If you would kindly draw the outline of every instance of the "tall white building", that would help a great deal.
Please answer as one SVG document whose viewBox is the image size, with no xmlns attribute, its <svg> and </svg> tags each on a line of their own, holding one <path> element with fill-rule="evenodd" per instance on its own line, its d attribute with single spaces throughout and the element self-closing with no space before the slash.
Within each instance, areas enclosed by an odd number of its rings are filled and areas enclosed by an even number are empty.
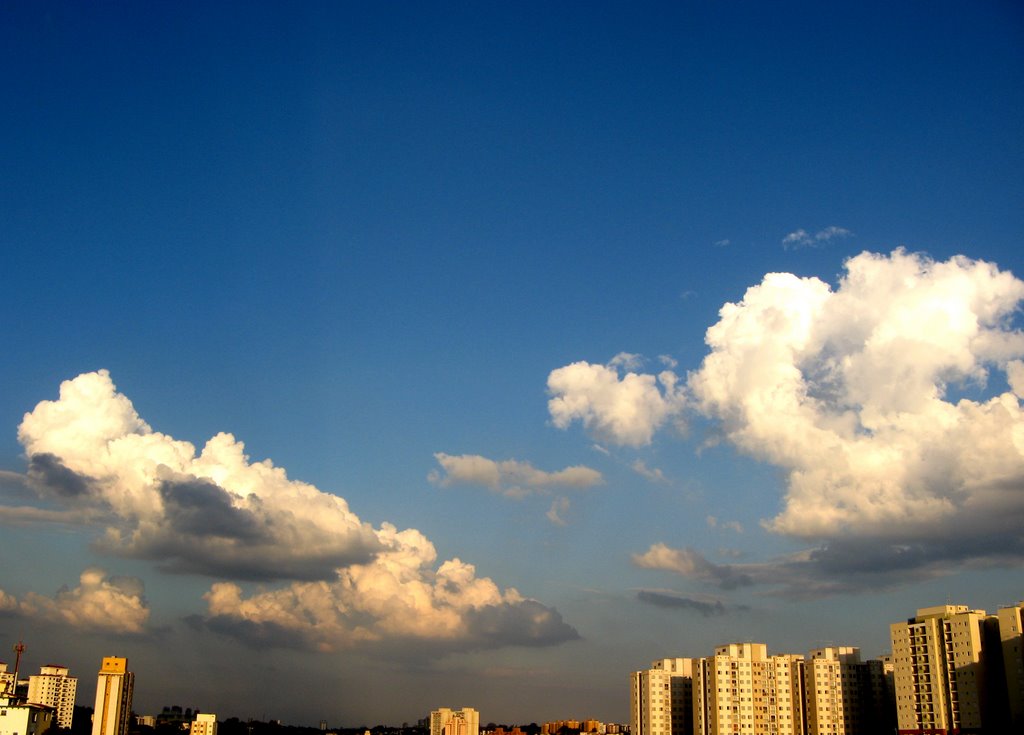
<svg viewBox="0 0 1024 735">
<path fill-rule="evenodd" d="M 131 717 L 132 698 L 134 685 L 134 673 L 127 671 L 127 659 L 118 657 L 105 657 L 99 672 L 93 720 L 92 735 L 127 735 Z"/>
<path fill-rule="evenodd" d="M 190 735 L 217 735 L 217 722 L 216 715 L 211 713 L 196 713 L 195 718 L 190 726 Z"/>
<path fill-rule="evenodd" d="M 688 658 L 669 658 L 653 661 L 650 669 L 631 672 L 631 734 L 636 735 L 690 735 L 693 731 L 692 689 L 693 673 L 693 660 Z"/>
<path fill-rule="evenodd" d="M 430 735 L 479 735 L 479 714 L 475 709 L 464 707 L 462 709 L 454 710 L 443 708 L 432 711 L 430 717 Z"/>
<path fill-rule="evenodd" d="M 51 664 L 41 667 L 40 674 L 29 677 L 28 694 L 28 702 L 53 707 L 56 715 L 56 723 L 58 727 L 71 729 L 77 689 L 77 678 L 70 676 L 68 668 L 60 665 Z"/>
<path fill-rule="evenodd" d="M 914 619 L 890 625 L 899 733 L 910 735 L 941 735 L 964 732 L 979 732 L 993 726 L 987 678 L 989 674 L 986 658 L 986 641 L 995 631 L 998 646 L 998 624 L 995 617 L 962 605 L 942 605 L 918 610 Z"/>
<path fill-rule="evenodd" d="M 863 690 L 868 683 L 866 667 L 861 664 L 859 649 L 855 647 L 841 646 L 813 650 L 805 664 L 805 692 L 807 735 L 852 735 L 866 732 L 861 722 L 864 703 L 861 698 L 868 693 Z"/>
<path fill-rule="evenodd" d="M 765 732 L 780 735 L 802 735 L 804 731 L 803 706 L 803 655 L 768 655 L 766 645 L 762 643 L 734 643 L 716 648 L 715 655 L 695 661 L 693 678 L 694 730 L 695 735 L 760 735 Z"/>
</svg>

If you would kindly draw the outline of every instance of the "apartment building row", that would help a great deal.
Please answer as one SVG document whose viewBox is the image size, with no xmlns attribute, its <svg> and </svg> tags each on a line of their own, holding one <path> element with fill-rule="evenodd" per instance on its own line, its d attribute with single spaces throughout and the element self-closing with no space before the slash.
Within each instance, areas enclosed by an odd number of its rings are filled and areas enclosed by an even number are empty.
<svg viewBox="0 0 1024 735">
<path fill-rule="evenodd" d="M 999 610 L 996 615 L 951 605 L 920 609 L 914 618 L 890 625 L 892 655 L 863 661 L 857 647 L 833 646 L 813 650 L 808 654 L 769 654 L 764 643 L 732 643 L 715 648 L 714 655 L 701 658 L 669 658 L 653 661 L 649 669 L 631 673 L 631 735 L 873 735 L 897 732 L 901 735 L 940 735 L 1024 732 L 1024 659 L 1022 655 L 1022 603 Z"/>
</svg>

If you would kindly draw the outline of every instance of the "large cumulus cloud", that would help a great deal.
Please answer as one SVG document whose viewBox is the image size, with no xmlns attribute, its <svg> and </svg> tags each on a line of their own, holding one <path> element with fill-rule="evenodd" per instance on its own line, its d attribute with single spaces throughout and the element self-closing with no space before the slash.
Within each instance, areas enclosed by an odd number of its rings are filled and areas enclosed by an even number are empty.
<svg viewBox="0 0 1024 735">
<path fill-rule="evenodd" d="M 62 383 L 58 401 L 43 401 L 25 416 L 18 433 L 29 460 L 29 474 L 42 494 L 63 504 L 107 514 L 102 548 L 126 556 L 154 559 L 172 570 L 251 579 L 322 579 L 332 577 L 337 566 L 369 560 L 381 545 L 372 528 L 350 511 L 345 500 L 290 478 L 269 460 L 250 462 L 242 443 L 226 432 L 212 437 L 197 456 L 194 445 L 154 431 L 138 415 L 127 397 L 117 392 L 108 372 L 100 370 Z"/>
<path fill-rule="evenodd" d="M 193 445 L 153 430 L 137 413 L 128 398 L 117 391 L 108 373 L 102 370 L 63 382 L 58 401 L 42 401 L 23 421 L 18 432 L 29 462 L 28 483 L 42 498 L 64 510 L 38 514 L 34 518 L 68 523 L 71 510 L 81 523 L 100 527 L 99 549 L 122 556 L 154 560 L 166 571 L 207 575 L 232 580 L 214 584 L 206 596 L 210 628 L 247 638 L 326 649 L 398 639 L 434 642 L 444 650 L 505 645 L 546 645 L 578 637 L 554 610 L 476 574 L 474 567 L 455 559 L 437 565 L 433 544 L 415 529 L 400 531 L 387 523 L 377 530 L 357 517 L 343 499 L 291 478 L 269 460 L 251 462 L 241 442 L 225 432 L 212 437 L 198 454 Z M 288 586 L 246 594 L 238 581 L 285 581 Z M 0 516 L 25 522 L 33 517 L 25 508 L 7 508 Z"/>
<path fill-rule="evenodd" d="M 30 591 L 21 602 L 0 589 L 0 612 L 53 622 L 79 631 L 95 633 L 136 634 L 144 632 L 150 611 L 144 596 L 143 582 L 137 578 L 109 576 L 103 569 L 89 568 L 80 575 L 79 586 L 72 588 L 61 588 L 52 598 Z"/>
<path fill-rule="evenodd" d="M 729 439 L 744 452 L 782 467 L 789 475 L 783 510 L 768 523 L 774 531 L 812 539 L 875 536 L 906 540 L 927 540 L 941 533 L 1015 535 L 1024 527 L 1024 426 L 1019 394 L 998 387 L 1024 354 L 1024 335 L 1011 328 L 1011 319 L 1024 293 L 1024 283 L 993 265 L 960 257 L 942 263 L 898 250 L 888 256 L 865 253 L 849 260 L 836 290 L 818 279 L 771 273 L 747 291 L 741 303 L 723 306 L 720 321 L 706 332 L 711 352 L 688 382 L 699 410 L 720 420 Z M 954 389 L 984 388 L 990 382 L 997 393 L 986 399 L 954 396 Z"/>
<path fill-rule="evenodd" d="M 261 643 L 271 642 L 329 650 L 370 642 L 427 642 L 456 649 L 487 648 L 511 644 L 546 645 L 579 637 L 555 610 L 523 597 L 514 589 L 500 590 L 491 579 L 477 577 L 474 566 L 453 558 L 435 569 L 436 553 L 433 545 L 416 530 L 399 531 L 386 523 L 380 531 L 388 548 L 368 564 L 353 565 L 339 571 L 338 582 L 294 583 L 286 588 L 244 596 L 240 587 L 232 583 L 216 583 L 206 595 L 211 616 L 209 626 Z"/>
<path fill-rule="evenodd" d="M 821 279 L 769 273 L 737 303 L 727 303 L 705 337 L 710 350 L 700 367 L 687 375 L 685 397 L 674 402 L 717 422 L 726 438 L 742 452 L 783 469 L 786 481 L 779 513 L 763 523 L 771 531 L 819 544 L 805 555 L 756 566 L 715 566 L 693 551 L 656 545 L 635 559 L 641 566 L 666 569 L 724 586 L 743 582 L 789 584 L 800 578 L 862 580 L 882 569 L 908 575 L 931 574 L 959 564 L 1024 558 L 1024 361 L 1024 337 L 1014 323 L 1024 292 L 1024 282 L 993 264 L 958 256 L 939 263 L 926 256 L 898 250 L 887 255 L 863 253 L 845 262 L 845 273 L 834 288 Z M 632 381 L 647 388 L 627 394 L 619 387 L 614 415 L 643 416 L 658 404 L 654 375 L 636 375 Z M 552 419 L 561 427 L 578 417 L 591 432 L 606 428 L 586 402 L 576 401 L 582 408 L 569 412 L 560 404 L 551 404 Z M 627 444 L 644 444 L 667 414 L 656 414 Z M 552 372 L 560 376 L 581 370 L 578 363 Z M 857 560 L 872 558 L 871 569 L 861 569 Z"/>
</svg>

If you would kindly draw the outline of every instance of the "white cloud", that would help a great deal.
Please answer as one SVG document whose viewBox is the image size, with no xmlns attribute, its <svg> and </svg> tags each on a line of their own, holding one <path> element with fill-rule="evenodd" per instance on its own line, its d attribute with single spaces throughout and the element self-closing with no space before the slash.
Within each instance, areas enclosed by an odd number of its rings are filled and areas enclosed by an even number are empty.
<svg viewBox="0 0 1024 735">
<path fill-rule="evenodd" d="M 375 530 L 350 511 L 345 500 L 293 479 L 269 460 L 250 462 L 241 443 L 225 432 L 210 439 L 198 456 L 193 445 L 154 431 L 137 414 L 128 398 L 117 392 L 106 370 L 62 382 L 59 401 L 43 401 L 24 418 L 18 433 L 29 460 L 29 481 L 43 499 L 79 512 L 82 523 L 101 527 L 100 549 L 121 555 L 155 560 L 165 569 L 237 580 L 293 580 L 287 588 L 259 591 L 248 597 L 234 581 L 215 584 L 207 596 L 210 627 L 229 634 L 273 643 L 330 648 L 397 638 L 439 645 L 441 650 L 508 645 L 547 645 L 578 637 L 554 610 L 476 575 L 473 566 L 452 558 L 435 567 L 436 553 L 432 544 L 415 529 L 400 531 L 387 523 Z M 125 632 L 140 629 L 146 613 L 138 590 L 91 570 L 83 575 L 81 587 L 51 599 L 29 594 L 20 605 L 46 617 L 62 616 L 75 625 L 98 624 L 102 614 L 117 613 Z M 545 477 L 565 484 L 584 483 L 589 475 L 577 467 Z"/>
<path fill-rule="evenodd" d="M 103 569 L 91 568 L 81 573 L 79 586 L 73 589 L 61 589 L 52 598 L 29 592 L 17 607 L 17 612 L 24 616 L 48 620 L 80 631 L 128 634 L 137 634 L 144 631 L 150 612 L 143 595 L 144 589 L 141 580 L 133 577 L 109 577 Z"/>
<path fill-rule="evenodd" d="M 801 229 L 788 233 L 782 240 L 783 245 L 796 247 L 801 245 L 810 244 L 813 240 L 806 230 Z"/>
<path fill-rule="evenodd" d="M 870 537 L 926 541 L 949 534 L 1001 543 L 1012 537 L 1020 547 L 1019 529 L 1024 525 L 1024 420 L 1018 395 L 1008 392 L 984 400 L 947 398 L 951 386 L 983 385 L 992 371 L 1006 370 L 1011 385 L 1019 385 L 1022 371 L 1016 359 L 1024 355 L 1024 337 L 1010 322 L 1024 294 L 1024 283 L 993 265 L 960 257 L 943 262 L 897 250 L 888 256 L 864 253 L 846 262 L 846 274 L 834 291 L 820 280 L 775 272 L 747 291 L 742 302 L 723 306 L 720 321 L 708 330 L 706 340 L 712 351 L 688 382 L 697 409 L 721 421 L 726 437 L 744 452 L 783 468 L 789 476 L 783 511 L 766 524 L 776 532 L 811 539 Z"/>
<path fill-rule="evenodd" d="M 10 613 L 16 611 L 18 608 L 18 603 L 16 598 L 0 588 L 0 614 L 5 613 Z"/>
<path fill-rule="evenodd" d="M 655 483 L 666 483 L 667 479 L 661 469 L 657 468 L 649 468 L 643 460 L 637 459 L 631 465 L 631 469 L 638 474 L 648 480 Z"/>
<path fill-rule="evenodd" d="M 802 228 L 789 233 L 783 237 L 782 242 L 785 249 L 794 249 L 806 247 L 813 247 L 822 245 L 833 239 L 850 237 L 854 234 L 847 229 L 836 226 L 828 226 L 812 235 Z"/>
<path fill-rule="evenodd" d="M 634 353 L 620 352 L 613 357 L 608 363 L 608 367 L 629 371 L 639 370 L 643 365 L 645 361 L 642 355 Z"/>
<path fill-rule="evenodd" d="M 345 500 L 290 478 L 269 460 L 250 462 L 242 443 L 224 432 L 209 440 L 198 457 L 193 444 L 153 431 L 138 415 L 127 397 L 117 392 L 106 370 L 81 375 L 61 384 L 59 401 L 41 401 L 19 426 L 19 437 L 29 459 L 29 473 L 41 494 L 64 505 L 88 512 L 106 511 L 110 515 L 100 545 L 119 554 L 160 560 L 164 566 L 173 570 L 262 579 L 331 577 L 336 566 L 368 559 L 380 546 L 373 529 L 350 511 Z"/>
<path fill-rule="evenodd" d="M 715 515 L 708 515 L 706 519 L 707 525 L 712 528 L 719 528 L 727 530 L 731 530 L 737 533 L 743 533 L 743 525 L 737 520 L 721 522 Z"/>
<path fill-rule="evenodd" d="M 544 645 L 578 637 L 554 610 L 522 597 L 515 589 L 500 590 L 490 579 L 477 577 L 474 566 L 453 558 L 434 569 L 436 550 L 423 535 L 412 529 L 400 532 L 386 523 L 380 531 L 387 549 L 368 564 L 341 568 L 337 582 L 297 582 L 284 589 L 244 596 L 241 587 L 232 583 L 215 583 L 206 596 L 212 626 L 264 642 L 296 642 L 325 651 L 384 641 L 416 641 L 461 648 L 483 648 L 511 644 Z"/>
<path fill-rule="evenodd" d="M 568 511 L 570 504 L 569 500 L 564 497 L 553 499 L 551 506 L 546 514 L 546 516 L 551 523 L 558 526 L 564 526 L 568 523 L 564 518 L 564 514 Z"/>
<path fill-rule="evenodd" d="M 582 465 L 568 467 L 556 472 L 548 472 L 537 469 L 528 462 L 513 460 L 496 461 L 479 455 L 450 455 L 438 452 L 434 454 L 444 473 L 434 470 L 427 476 L 430 481 L 446 488 L 455 484 L 472 484 L 481 485 L 510 497 L 518 498 L 536 492 L 543 492 L 552 487 L 588 488 L 603 482 L 602 473 Z"/>
<path fill-rule="evenodd" d="M 566 429 L 574 420 L 580 420 L 585 428 L 599 439 L 622 445 L 639 446 L 650 443 L 653 433 L 671 419 L 679 420 L 684 404 L 683 391 L 674 372 L 666 369 L 656 376 L 631 372 L 620 375 L 619 367 L 624 365 L 621 355 L 606 365 L 577 362 L 554 370 L 549 374 L 547 385 L 551 398 L 547 404 L 555 427 Z"/>
</svg>

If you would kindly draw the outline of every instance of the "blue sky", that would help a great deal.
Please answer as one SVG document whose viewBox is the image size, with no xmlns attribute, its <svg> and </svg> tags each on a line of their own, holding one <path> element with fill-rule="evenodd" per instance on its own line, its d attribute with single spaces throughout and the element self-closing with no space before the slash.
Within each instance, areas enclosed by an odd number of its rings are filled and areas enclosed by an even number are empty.
<svg viewBox="0 0 1024 735">
<path fill-rule="evenodd" d="M 82 704 L 103 655 L 126 655 L 137 674 L 137 710 L 180 704 L 233 716 L 344 724 L 414 721 L 438 706 L 476 706 L 483 721 L 526 722 L 568 717 L 628 718 L 627 673 L 660 656 L 704 656 L 723 641 L 762 640 L 774 651 L 801 652 L 830 641 L 884 652 L 889 623 L 946 600 L 991 609 L 1022 597 L 1024 491 L 1021 236 L 1024 225 L 1024 16 L 1014 2 L 930 3 L 363 4 L 94 4 L 13 3 L 0 8 L 0 57 L 7 103 L 0 119 L 0 273 L 6 347 L 0 366 L 0 521 L 3 525 L 0 638 L 25 640 L 29 667 L 60 659 L 79 675 Z"/>
</svg>

